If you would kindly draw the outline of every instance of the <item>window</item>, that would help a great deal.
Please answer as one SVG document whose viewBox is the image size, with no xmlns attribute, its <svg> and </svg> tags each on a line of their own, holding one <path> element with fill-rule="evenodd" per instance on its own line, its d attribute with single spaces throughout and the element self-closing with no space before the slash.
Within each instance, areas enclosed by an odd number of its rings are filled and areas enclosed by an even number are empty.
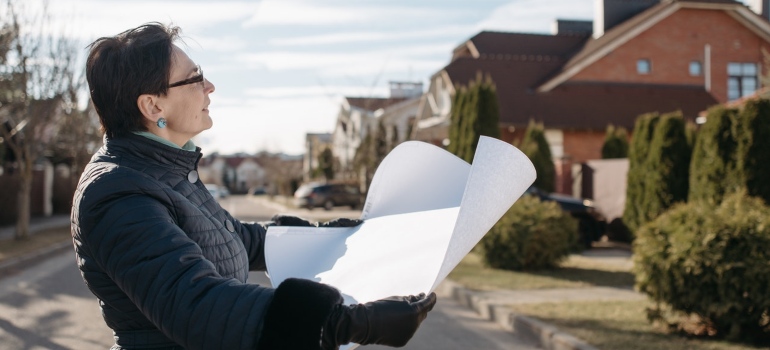
<svg viewBox="0 0 770 350">
<path fill-rule="evenodd" d="M 758 71 L 756 63 L 740 63 L 730 62 L 727 67 L 728 75 L 728 100 L 733 100 L 753 94 L 756 91 L 758 83 L 758 79 L 757 75 Z"/>
<path fill-rule="evenodd" d="M 692 76 L 700 76 L 702 73 L 702 63 L 699 61 L 691 61 L 689 65 L 689 74 Z"/>
<path fill-rule="evenodd" d="M 637 72 L 640 74 L 649 74 L 651 70 L 651 64 L 650 60 L 646 59 L 639 59 L 637 62 Z"/>
</svg>

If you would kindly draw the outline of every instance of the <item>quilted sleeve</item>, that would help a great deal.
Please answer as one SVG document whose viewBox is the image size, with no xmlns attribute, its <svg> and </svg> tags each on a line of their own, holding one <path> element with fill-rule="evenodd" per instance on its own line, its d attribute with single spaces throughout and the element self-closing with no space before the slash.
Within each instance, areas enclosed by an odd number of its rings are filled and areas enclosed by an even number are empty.
<svg viewBox="0 0 770 350">
<path fill-rule="evenodd" d="M 107 196 L 80 208 L 81 244 L 86 245 L 95 262 L 151 322 L 168 337 L 187 349 L 256 349 L 262 329 L 265 312 L 272 299 L 275 290 L 220 277 L 212 263 L 204 257 L 200 247 L 175 224 L 167 208 L 155 198 L 140 194 Z M 261 246 L 263 234 L 257 244 Z"/>
<path fill-rule="evenodd" d="M 266 266 L 264 250 L 265 248 L 265 236 L 268 227 L 272 225 L 272 222 L 241 222 L 237 220 L 234 220 L 236 228 L 248 254 L 249 260 L 249 269 L 252 271 L 266 271 Z"/>
</svg>

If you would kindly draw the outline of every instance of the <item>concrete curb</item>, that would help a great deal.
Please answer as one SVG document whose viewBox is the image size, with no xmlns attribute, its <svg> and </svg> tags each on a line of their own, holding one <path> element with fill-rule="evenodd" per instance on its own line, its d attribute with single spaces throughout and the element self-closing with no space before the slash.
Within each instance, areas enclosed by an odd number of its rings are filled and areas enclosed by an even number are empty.
<svg viewBox="0 0 770 350">
<path fill-rule="evenodd" d="M 478 313 L 481 317 L 496 323 L 506 330 L 522 334 L 535 340 L 546 350 L 598 350 L 598 349 L 575 337 L 560 330 L 554 326 L 524 315 L 518 314 L 506 306 L 493 304 L 477 293 L 449 280 L 445 280 L 438 286 L 436 293 L 451 297 L 456 301 Z"/>
</svg>

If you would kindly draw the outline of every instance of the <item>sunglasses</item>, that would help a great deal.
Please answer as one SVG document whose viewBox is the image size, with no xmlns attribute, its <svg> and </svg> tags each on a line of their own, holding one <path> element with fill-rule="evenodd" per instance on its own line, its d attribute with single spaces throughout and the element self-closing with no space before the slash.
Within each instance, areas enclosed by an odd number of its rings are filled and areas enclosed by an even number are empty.
<svg viewBox="0 0 770 350">
<path fill-rule="evenodd" d="M 201 86 L 205 85 L 204 84 L 204 78 L 202 70 L 200 66 L 196 64 L 197 70 L 199 74 L 190 78 L 186 79 L 173 83 L 169 84 L 168 88 L 171 88 L 185 85 L 197 83 L 201 83 Z"/>
</svg>

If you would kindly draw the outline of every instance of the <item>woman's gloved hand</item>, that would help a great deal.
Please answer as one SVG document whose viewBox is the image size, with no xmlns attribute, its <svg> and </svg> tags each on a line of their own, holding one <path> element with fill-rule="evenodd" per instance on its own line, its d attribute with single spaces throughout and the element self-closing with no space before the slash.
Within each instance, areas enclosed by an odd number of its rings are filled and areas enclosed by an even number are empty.
<svg viewBox="0 0 770 350">
<path fill-rule="evenodd" d="M 368 344 L 377 344 L 398 347 L 404 346 L 412 337 L 421 323 L 427 316 L 428 312 L 432 310 L 437 300 L 434 292 L 427 296 L 423 293 L 417 296 L 399 297 L 392 297 L 362 304 L 352 305 L 336 305 L 324 325 L 322 335 L 322 349 L 336 349 L 340 346 L 352 342 L 363 345 Z"/>
<path fill-rule="evenodd" d="M 275 226 L 289 226 L 312 227 L 352 227 L 360 225 L 364 221 L 356 219 L 340 218 L 321 223 L 313 222 L 294 216 L 278 214 L 272 217 L 272 220 Z"/>
</svg>

